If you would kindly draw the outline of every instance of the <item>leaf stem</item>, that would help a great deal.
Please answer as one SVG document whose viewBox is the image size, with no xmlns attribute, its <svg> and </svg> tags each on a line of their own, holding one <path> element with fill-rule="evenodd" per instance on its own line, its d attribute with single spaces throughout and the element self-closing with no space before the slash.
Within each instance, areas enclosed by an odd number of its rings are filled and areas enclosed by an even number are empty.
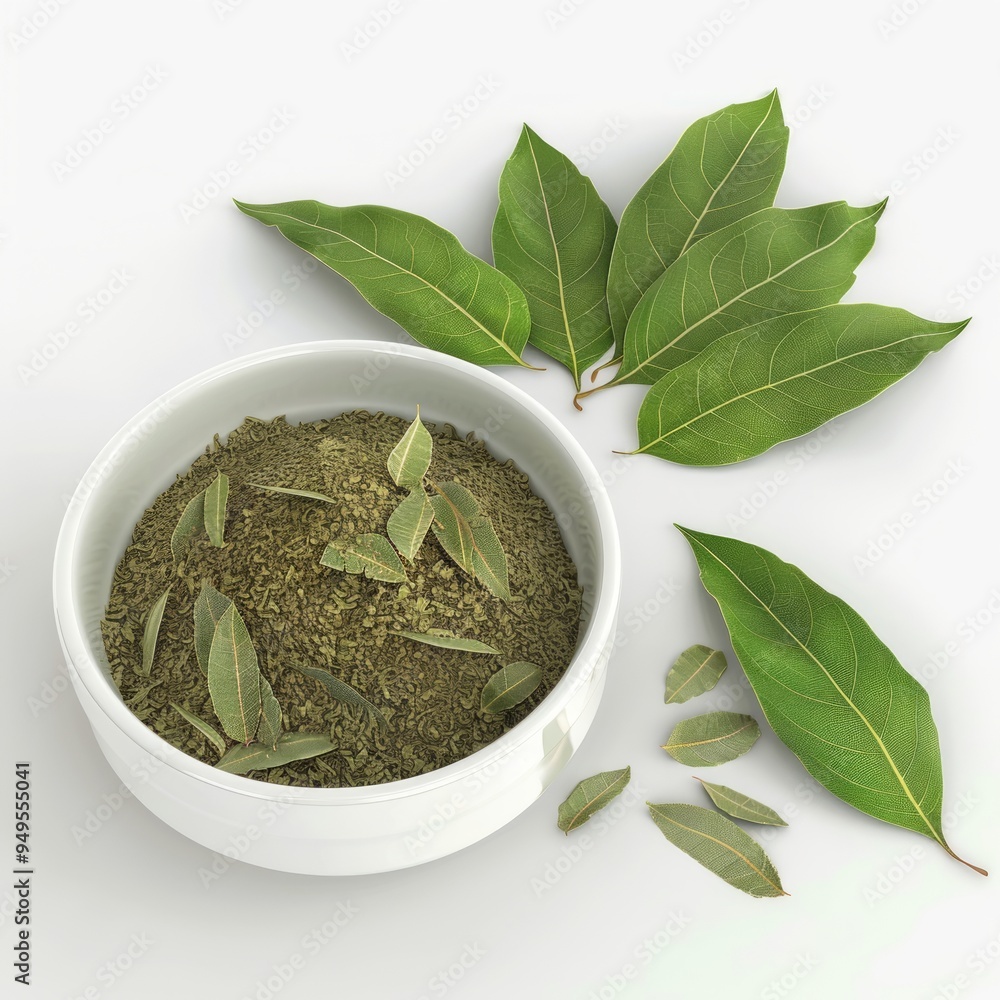
<svg viewBox="0 0 1000 1000">
<path fill-rule="evenodd" d="M 942 845 L 947 853 L 953 858 L 968 867 L 972 869 L 981 875 L 988 877 L 989 873 L 988 871 L 965 860 L 956 854 L 947 844 L 942 842 Z"/>
<path fill-rule="evenodd" d="M 582 411 L 583 407 L 579 404 L 581 400 L 611 386 L 615 385 L 617 381 L 613 380 L 583 391 L 578 391 L 574 397 L 573 404 L 577 410 Z"/>
</svg>

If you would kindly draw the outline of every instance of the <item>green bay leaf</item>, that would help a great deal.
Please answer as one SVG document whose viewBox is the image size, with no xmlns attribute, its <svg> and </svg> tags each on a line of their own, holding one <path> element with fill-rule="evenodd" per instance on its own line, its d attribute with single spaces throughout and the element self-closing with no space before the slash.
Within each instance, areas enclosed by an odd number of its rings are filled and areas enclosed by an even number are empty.
<svg viewBox="0 0 1000 1000">
<path fill-rule="evenodd" d="M 581 396 L 615 385 L 629 383 L 651 384 L 696 355 L 724 335 L 778 315 L 812 309 L 838 302 L 854 282 L 854 270 L 874 244 L 876 223 L 886 203 L 859 209 L 838 202 L 799 209 L 765 208 L 703 238 L 654 281 L 632 312 L 626 332 L 621 367 L 613 380 Z"/>
<path fill-rule="evenodd" d="M 671 153 L 643 185 L 624 209 L 612 257 L 608 280 L 608 295 L 616 344 L 616 358 L 621 356 L 628 320 L 646 289 L 682 254 L 701 239 L 757 211 L 771 206 L 784 168 L 789 131 L 784 122 L 776 90 L 757 101 L 731 105 L 695 122 L 685 131 Z"/>
<path fill-rule="evenodd" d="M 736 819 L 765 825 L 785 827 L 789 824 L 776 812 L 762 803 L 727 786 L 712 783 L 696 778 L 702 785 L 716 807 Z"/>
<path fill-rule="evenodd" d="M 477 640 L 448 634 L 401 630 L 397 631 L 390 631 L 389 634 L 399 636 L 413 641 L 432 646 L 475 653 L 501 655 L 501 651 L 487 644 Z"/>
<path fill-rule="evenodd" d="M 629 766 L 623 769 L 602 772 L 585 779 L 578 783 L 567 798 L 558 808 L 557 826 L 567 834 L 585 823 L 598 811 L 615 799 L 631 781 L 631 771 Z"/>
<path fill-rule="evenodd" d="M 295 668 L 303 674 L 320 682 L 331 697 L 346 704 L 361 708 L 384 729 L 388 729 L 388 723 L 382 712 L 371 702 L 365 698 L 350 685 L 334 676 L 328 671 L 324 669 L 294 664 Z"/>
<path fill-rule="evenodd" d="M 213 726 L 175 702 L 170 702 L 171 707 L 186 721 L 200 732 L 219 750 L 220 754 L 224 754 L 226 750 L 226 744 L 224 739 Z"/>
<path fill-rule="evenodd" d="M 702 865 L 736 888 L 754 897 L 776 897 L 788 895 L 782 888 L 780 878 L 773 864 L 759 844 L 729 819 L 712 810 L 697 806 L 684 804 L 648 804 L 653 820 L 667 839 Z"/>
<path fill-rule="evenodd" d="M 764 549 L 742 541 L 680 528 L 695 554 L 704 586 L 720 606 L 741 665 L 774 732 L 822 785 L 849 804 L 874 817 L 931 838 L 959 861 L 945 840 L 941 820 L 943 782 L 938 737 L 926 690 L 904 668 L 856 611 L 839 598 L 827 592 L 797 568 Z"/>
<path fill-rule="evenodd" d="M 140 673 L 144 676 L 149 676 L 154 657 L 162 619 L 171 588 L 168 587 L 149 611 L 145 624 L 142 646 L 142 659 Z"/>
<path fill-rule="evenodd" d="M 224 544 L 224 530 L 226 511 L 229 489 L 229 477 L 222 473 L 218 473 L 216 478 L 205 491 L 204 506 L 204 522 L 207 533 L 213 546 L 220 547 Z"/>
<path fill-rule="evenodd" d="M 760 736 L 759 724 L 751 716 L 732 712 L 712 712 L 684 720 L 676 725 L 662 748 L 678 761 L 688 766 L 714 766 L 731 761 L 748 752 Z"/>
<path fill-rule="evenodd" d="M 714 688 L 726 670 L 727 665 L 724 653 L 703 645 L 693 645 L 681 653 L 668 672 L 664 701 L 668 704 L 684 702 Z"/>
<path fill-rule="evenodd" d="M 525 700 L 537 689 L 542 679 L 541 669 L 533 663 L 520 661 L 504 666 L 489 679 L 482 692 L 481 699 L 481 709 L 485 714 L 500 714 L 519 704 Z"/>
<path fill-rule="evenodd" d="M 422 217 L 396 209 L 372 205 L 333 207 L 312 200 L 266 205 L 235 204 L 244 213 L 278 229 L 282 235 L 348 280 L 372 306 L 393 320 L 422 345 L 483 365 L 529 365 L 520 358 L 530 330 L 531 321 L 525 296 L 510 278 L 465 250 L 453 234 Z"/>
<path fill-rule="evenodd" d="M 265 743 L 252 743 L 247 746 L 239 745 L 232 748 L 219 762 L 216 766 L 223 771 L 236 774 L 246 774 L 252 771 L 267 769 L 318 756 L 335 750 L 336 746 L 324 735 L 300 732 L 280 734 L 276 747 L 272 747 Z"/>
<path fill-rule="evenodd" d="M 638 414 L 639 453 L 648 453 L 681 464 L 705 466 L 738 462 L 761 453 L 780 442 L 808 433 L 836 416 L 865 403 L 916 368 L 927 355 L 944 347 L 964 329 L 969 320 L 944 324 L 921 319 L 903 310 L 871 304 L 837 304 L 810 311 L 782 316 L 727 335 L 706 347 L 699 355 L 665 375 L 648 391 Z"/>
<path fill-rule="evenodd" d="M 387 461 L 387 468 L 394 482 L 399 486 L 412 490 L 421 487 L 431 461 L 433 444 L 432 438 L 420 418 L 418 405 L 416 416 L 390 454 Z"/>
<path fill-rule="evenodd" d="M 217 624 L 232 602 L 212 586 L 207 580 L 203 580 L 201 589 L 194 605 L 194 635 L 196 659 L 203 674 L 207 676 L 211 648 Z"/>
<path fill-rule="evenodd" d="M 412 562 L 423 543 L 434 517 L 434 510 L 429 497 L 421 485 L 417 485 L 397 506 L 390 515 L 386 527 L 389 539 L 403 557 Z"/>
<path fill-rule="evenodd" d="M 613 342 L 607 299 L 607 275 L 617 227 L 614 218 L 589 179 L 583 176 L 573 162 L 524 125 L 515 149 L 502 170 L 499 186 L 499 206 L 492 229 L 492 249 L 497 268 L 514 280 L 525 293 L 531 317 L 529 342 L 568 368 L 579 391 L 582 373 L 607 352 Z"/>
<path fill-rule="evenodd" d="M 170 545 L 171 553 L 174 563 L 180 563 L 187 549 L 194 537 L 205 528 L 205 491 L 203 490 L 189 500 L 185 507 L 171 536 Z"/>
<path fill-rule="evenodd" d="M 261 711 L 260 680 L 258 659 L 245 624 L 235 605 L 231 601 L 216 627 L 209 655 L 208 668 L 208 684 L 214 710 L 226 734 L 239 743 L 250 743 L 256 732 Z"/>
</svg>

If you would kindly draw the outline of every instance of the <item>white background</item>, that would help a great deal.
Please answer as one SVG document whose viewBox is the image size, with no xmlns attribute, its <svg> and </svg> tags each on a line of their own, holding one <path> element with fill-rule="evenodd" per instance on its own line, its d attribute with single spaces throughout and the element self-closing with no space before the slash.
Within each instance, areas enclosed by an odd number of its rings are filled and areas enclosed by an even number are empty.
<svg viewBox="0 0 1000 1000">
<path fill-rule="evenodd" d="M 704 802 L 689 772 L 658 749 L 676 720 L 717 707 L 759 712 L 734 663 L 717 691 L 689 706 L 663 706 L 663 675 L 674 655 L 694 641 L 727 647 L 723 623 L 697 582 L 692 557 L 671 522 L 741 537 L 776 551 L 855 606 L 929 690 L 942 739 L 948 835 L 957 851 L 988 868 L 1000 867 L 996 716 L 1000 590 L 996 496 L 998 259 L 996 6 L 982 1 L 804 3 L 800 0 L 617 0 L 507 0 L 501 5 L 398 0 L 381 26 L 372 18 L 387 0 L 129 3 L 38 0 L 4 5 L 1 226 L 3 470 L 0 609 L 4 625 L 2 760 L 32 760 L 34 789 L 33 993 L 12 984 L 10 890 L 1 883 L 0 994 L 63 998 L 499 998 L 871 998 L 996 997 L 1000 988 L 1000 872 L 987 880 L 952 861 L 930 841 L 862 816 L 818 788 L 768 730 L 752 753 L 706 776 L 744 790 L 788 814 L 791 825 L 766 841 L 791 898 L 757 901 L 732 890 L 667 843 L 650 821 L 642 800 Z M 310 197 L 336 204 L 379 202 L 427 215 L 487 256 L 498 174 L 523 121 L 583 164 L 616 215 L 690 122 L 728 103 L 757 98 L 776 85 L 795 126 L 778 204 L 794 206 L 841 198 L 867 205 L 896 187 L 850 301 L 877 300 L 937 318 L 976 317 L 956 342 L 878 400 L 836 422 L 835 433 L 803 439 L 736 467 L 692 471 L 647 458 L 616 461 L 610 450 L 632 448 L 638 392 L 629 387 L 596 397 L 576 414 L 566 373 L 502 370 L 571 427 L 605 475 L 620 520 L 625 572 L 620 641 L 600 714 L 581 752 L 536 805 L 490 839 L 445 860 L 399 873 L 339 880 L 293 876 L 236 864 L 205 885 L 214 858 L 123 795 L 68 687 L 52 623 L 49 567 L 64 504 L 95 453 L 132 413 L 185 377 L 238 354 L 319 337 L 397 338 L 399 332 L 332 273 L 316 273 L 292 291 L 285 276 L 304 254 L 232 207 L 231 195 L 256 203 Z M 555 807 L 582 776 L 631 763 L 632 802 L 569 840 L 555 828 Z M 390 178 L 436 128 L 446 137 L 406 179 Z M 348 904 L 357 914 L 321 947 L 303 940 L 326 923 Z M 276 288 L 287 298 L 244 339 L 241 325 Z M 23 375 L 36 350 L 65 343 L 37 374 Z M 70 155 L 105 118 L 110 126 L 88 156 Z M 0 842 L 12 857 L 11 807 L 0 810 Z M 302 967 L 286 985 L 272 977 L 299 954 Z M 451 987 L 439 975 L 464 958 L 470 966 Z M 99 313 L 86 302 L 111 285 Z"/>
</svg>

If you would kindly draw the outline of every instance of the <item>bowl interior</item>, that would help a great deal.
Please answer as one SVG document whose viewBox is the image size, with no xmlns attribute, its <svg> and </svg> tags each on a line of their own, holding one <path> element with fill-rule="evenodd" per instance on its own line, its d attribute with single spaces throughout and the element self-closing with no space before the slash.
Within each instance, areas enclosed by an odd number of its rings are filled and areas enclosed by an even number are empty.
<svg viewBox="0 0 1000 1000">
<path fill-rule="evenodd" d="M 265 352 L 220 367 L 195 378 L 159 398 L 127 424 L 97 458 L 74 495 L 61 533 L 56 560 L 56 609 L 60 632 L 73 668 L 94 699 L 125 729 L 138 735 L 137 727 L 159 740 L 126 710 L 112 681 L 99 630 L 115 567 L 143 510 L 187 468 L 217 433 L 225 434 L 249 415 L 267 419 L 284 414 L 292 422 L 320 419 L 358 408 L 383 411 L 411 420 L 418 403 L 424 420 L 454 425 L 461 433 L 476 432 L 498 460 L 512 459 L 530 479 L 533 490 L 547 502 L 557 518 L 584 592 L 584 623 L 576 658 L 594 662 L 604 641 L 613 622 L 617 601 L 617 546 L 609 504 L 596 471 L 569 433 L 532 399 L 492 373 L 443 355 L 408 346 L 349 341 L 307 344 Z M 545 701 L 555 698 L 561 686 L 571 682 L 572 665 Z"/>
</svg>

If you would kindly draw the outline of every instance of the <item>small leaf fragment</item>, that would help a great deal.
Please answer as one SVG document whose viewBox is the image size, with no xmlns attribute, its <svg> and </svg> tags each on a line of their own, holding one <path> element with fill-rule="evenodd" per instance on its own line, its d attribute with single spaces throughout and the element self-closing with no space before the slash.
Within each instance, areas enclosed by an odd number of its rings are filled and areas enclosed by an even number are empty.
<svg viewBox="0 0 1000 1000">
<path fill-rule="evenodd" d="M 326 736 L 310 733 L 295 732 L 281 734 L 275 748 L 263 743 L 255 742 L 247 746 L 239 745 L 232 748 L 219 762 L 216 766 L 223 771 L 236 774 L 246 774 L 251 771 L 271 768 L 314 757 L 333 751 L 337 748 Z"/>
<path fill-rule="evenodd" d="M 274 748 L 282 732 L 282 712 L 269 681 L 261 674 L 260 681 L 261 711 L 260 720 L 256 736 L 256 741 Z"/>
<path fill-rule="evenodd" d="M 388 723 L 381 711 L 371 702 L 358 693 L 353 687 L 337 678 L 324 669 L 293 664 L 297 670 L 310 677 L 321 682 L 330 696 L 339 701 L 361 708 L 374 719 L 384 729 L 388 728 Z"/>
<path fill-rule="evenodd" d="M 261 709 L 260 678 L 257 656 L 244 622 L 235 605 L 231 601 L 216 627 L 209 655 L 208 682 L 213 707 L 227 735 L 237 742 L 250 743 L 257 729 Z"/>
<path fill-rule="evenodd" d="M 679 722 L 662 748 L 681 763 L 690 766 L 713 766 L 731 761 L 745 753 L 751 748 L 760 736 L 759 724 L 751 716 L 732 712 L 711 712 Z"/>
<path fill-rule="evenodd" d="M 756 800 L 723 785 L 715 784 L 696 778 L 700 782 L 715 805 L 721 810 L 733 818 L 764 825 L 786 827 L 787 823 L 777 812 Z"/>
<path fill-rule="evenodd" d="M 776 869 L 760 845 L 728 818 L 710 809 L 686 804 L 647 804 L 654 821 L 666 838 L 699 863 L 736 888 L 754 897 L 776 897 L 788 895 L 783 889 Z"/>
<path fill-rule="evenodd" d="M 388 470 L 394 482 L 401 487 L 413 490 L 421 485 L 430 465 L 433 443 L 431 436 L 421 420 L 418 405 L 416 416 L 390 454 L 387 463 Z"/>
<path fill-rule="evenodd" d="M 423 487 L 419 485 L 412 489 L 410 493 L 393 511 L 388 520 L 386 529 L 390 541 L 409 562 L 413 561 L 423 542 L 434 516 L 434 510 L 429 497 Z"/>
<path fill-rule="evenodd" d="M 519 661 L 504 666 L 491 677 L 484 688 L 481 697 L 481 710 L 488 714 L 500 714 L 514 707 L 524 701 L 537 689 L 542 679 L 541 668 L 530 662 Z"/>
<path fill-rule="evenodd" d="M 204 519 L 205 527 L 212 545 L 216 547 L 222 547 L 224 543 L 224 530 L 226 510 L 229 490 L 229 477 L 221 472 L 205 491 L 204 506 Z"/>
<path fill-rule="evenodd" d="M 333 504 L 339 503 L 338 501 L 324 494 L 313 491 L 264 485 L 255 483 L 249 483 L 246 485 L 262 490 L 287 495 L 311 499 Z"/>
<path fill-rule="evenodd" d="M 205 493 L 203 489 L 187 503 L 171 536 L 170 545 L 172 557 L 175 564 L 180 562 L 188 546 L 195 535 L 205 528 Z"/>
<path fill-rule="evenodd" d="M 472 639 L 446 634 L 400 630 L 398 631 L 390 631 L 389 634 L 406 638 L 413 641 L 436 647 L 466 651 L 466 652 L 501 655 L 501 651 L 485 643 Z"/>
<path fill-rule="evenodd" d="M 681 653 L 668 672 L 666 683 L 665 704 L 681 703 L 706 692 L 714 688 L 726 670 L 727 664 L 724 654 L 707 646 L 698 644 L 690 647 Z"/>
<path fill-rule="evenodd" d="M 226 750 L 226 744 L 224 739 L 214 727 L 180 705 L 171 701 L 170 706 L 189 723 L 200 732 L 219 750 L 220 754 L 224 754 Z"/>
<path fill-rule="evenodd" d="M 627 765 L 624 769 L 602 772 L 580 781 L 558 809 L 558 827 L 567 834 L 585 823 L 598 811 L 606 806 L 622 792 L 631 780 L 631 770 Z"/>
<path fill-rule="evenodd" d="M 210 653 L 216 627 L 225 612 L 232 602 L 212 586 L 207 580 L 203 580 L 201 589 L 194 605 L 195 651 L 198 664 L 203 674 L 207 676 Z"/>
<path fill-rule="evenodd" d="M 168 587 L 150 610 L 145 623 L 142 647 L 142 660 L 140 672 L 143 676 L 149 676 L 155 652 L 160 626 L 171 587 Z"/>
<path fill-rule="evenodd" d="M 362 574 L 370 579 L 390 583 L 402 583 L 407 581 L 405 571 L 398 555 L 387 538 L 377 534 L 369 533 L 358 536 L 352 543 L 329 543 L 319 562 L 324 566 L 357 575 Z"/>
</svg>

